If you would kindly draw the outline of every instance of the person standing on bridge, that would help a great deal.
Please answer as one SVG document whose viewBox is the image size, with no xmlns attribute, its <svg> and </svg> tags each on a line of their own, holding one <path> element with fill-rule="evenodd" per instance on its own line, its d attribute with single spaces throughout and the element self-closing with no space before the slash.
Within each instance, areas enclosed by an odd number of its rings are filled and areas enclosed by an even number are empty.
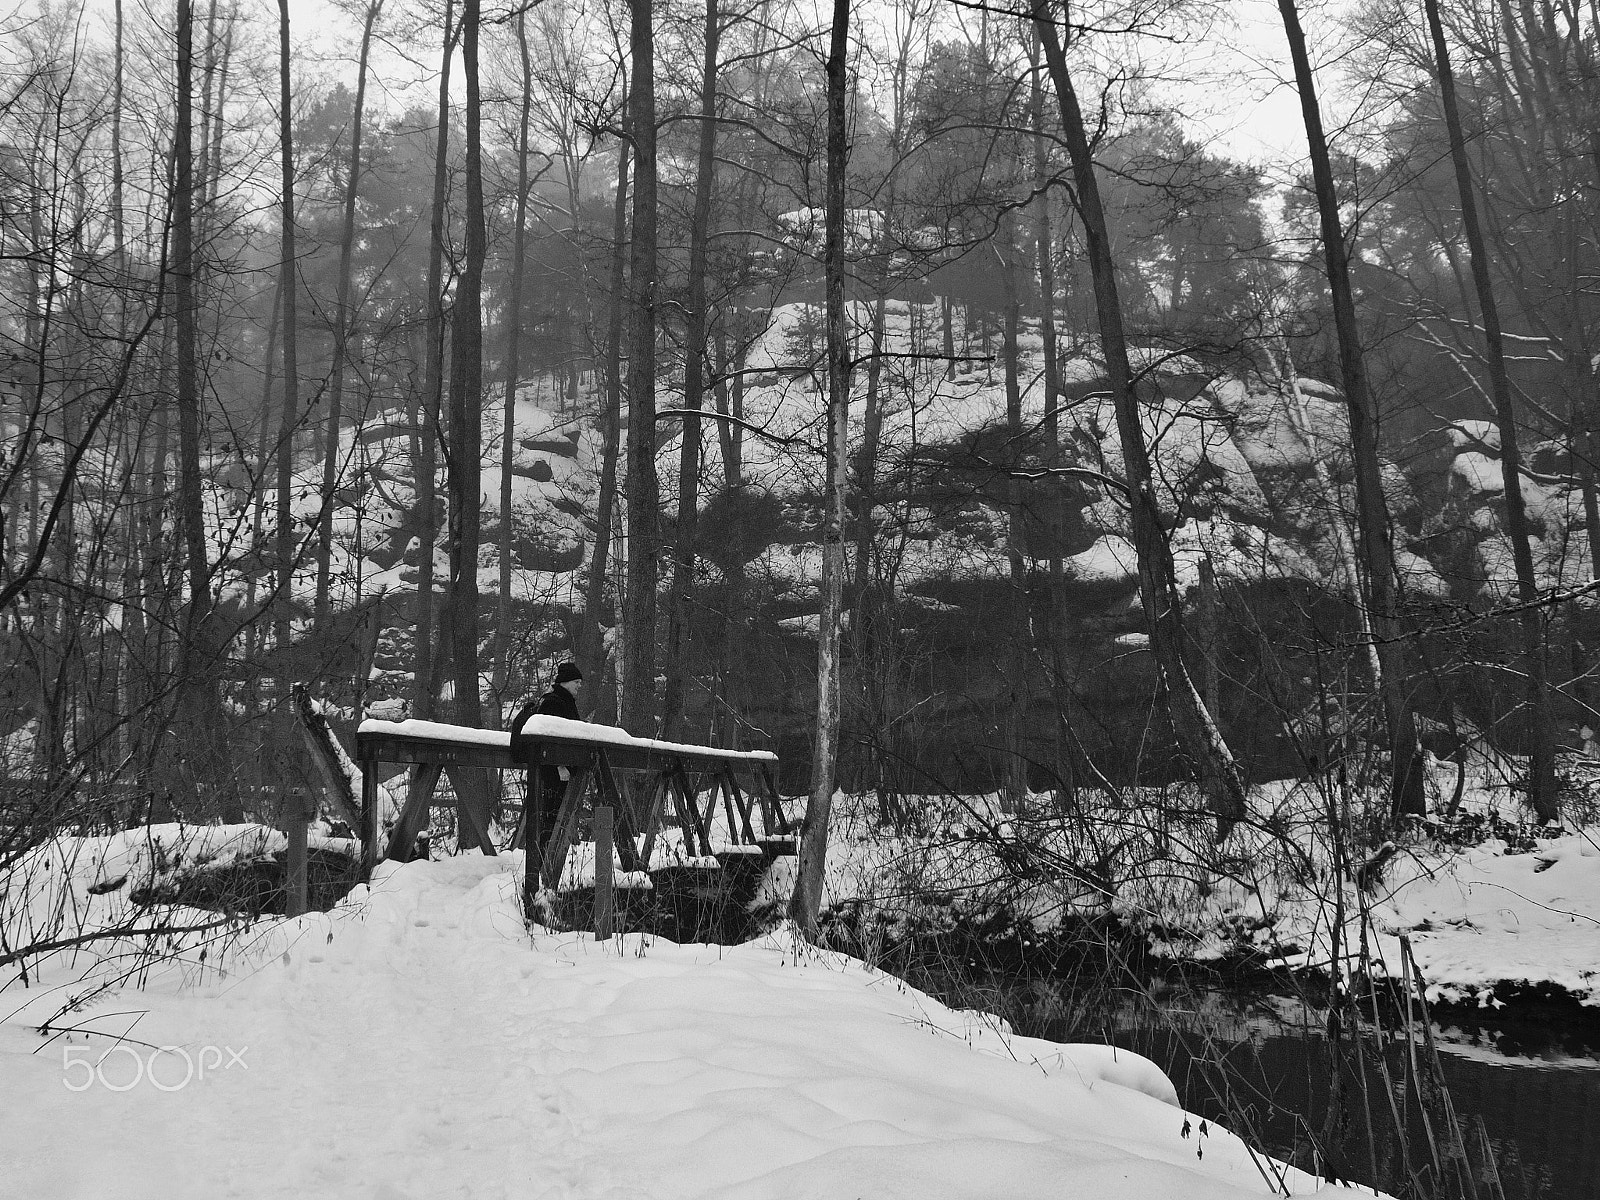
<svg viewBox="0 0 1600 1200">
<path fill-rule="evenodd" d="M 575 663 L 566 660 L 557 668 L 554 684 L 536 700 L 529 700 L 516 714 L 511 727 L 511 750 L 516 757 L 522 758 L 527 744 L 521 733 L 528 720 L 535 715 L 554 716 L 576 721 L 581 720 L 577 699 L 584 675 Z M 545 765 L 539 768 L 540 800 L 537 810 L 528 812 L 529 825 L 525 845 L 534 846 L 541 859 L 553 832 L 570 772 L 569 768 Z"/>
</svg>

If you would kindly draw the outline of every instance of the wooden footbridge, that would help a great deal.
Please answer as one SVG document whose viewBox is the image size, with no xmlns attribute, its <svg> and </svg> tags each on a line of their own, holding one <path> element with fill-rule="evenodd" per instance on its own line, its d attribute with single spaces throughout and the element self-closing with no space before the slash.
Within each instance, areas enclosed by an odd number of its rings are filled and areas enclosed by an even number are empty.
<svg viewBox="0 0 1600 1200">
<path fill-rule="evenodd" d="M 510 848 L 547 846 L 542 857 L 530 850 L 526 855 L 525 895 L 531 900 L 542 887 L 557 888 L 590 790 L 596 806 L 615 813 L 617 851 L 624 871 L 648 871 L 664 826 L 670 822 L 680 827 L 685 854 L 709 867 L 718 855 L 760 853 L 770 856 L 795 853 L 794 822 L 784 813 L 776 787 L 777 757 L 768 751 L 737 751 L 633 737 L 614 727 L 540 715 L 530 718 L 513 746 L 510 733 L 434 722 L 364 720 L 357 732 L 357 755 L 362 774 L 362 879 L 369 879 L 379 859 L 409 860 L 418 835 L 427 825 L 441 774 L 453 784 L 462 846 L 476 843 L 487 855 L 497 853 L 490 836 L 489 792 L 479 771 L 526 773 L 526 801 Z M 378 781 L 383 763 L 413 765 L 406 798 L 385 840 Z M 567 776 L 553 830 L 536 828 L 543 806 L 541 767 L 564 768 Z M 714 847 L 712 836 L 718 803 L 723 806 L 727 840 Z M 625 790 L 619 783 L 619 773 L 634 774 L 636 785 Z"/>
</svg>

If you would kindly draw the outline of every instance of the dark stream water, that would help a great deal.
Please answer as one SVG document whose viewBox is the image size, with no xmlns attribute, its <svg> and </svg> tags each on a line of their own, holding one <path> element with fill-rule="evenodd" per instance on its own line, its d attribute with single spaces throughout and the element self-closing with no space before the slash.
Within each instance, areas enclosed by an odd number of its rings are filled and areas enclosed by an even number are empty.
<svg viewBox="0 0 1600 1200">
<path fill-rule="evenodd" d="M 1224 1124 L 1280 1157 L 1313 1166 L 1307 1128 L 1321 1132 L 1328 1107 L 1330 1069 L 1323 1012 L 1304 1000 L 1261 992 L 1154 982 L 1144 994 L 1090 987 L 1087 1001 L 1083 980 L 992 981 L 932 988 L 953 1002 L 1003 1013 L 1019 1033 L 1062 1041 L 1108 1041 L 1150 1057 L 1167 1071 L 1189 1111 Z M 1477 1121 L 1481 1120 L 1506 1200 L 1600 1200 L 1600 1021 L 1556 1009 L 1513 1016 L 1440 1014 L 1432 1026 L 1445 1086 L 1467 1137 L 1475 1175 L 1484 1177 Z M 1406 1124 L 1413 1169 L 1431 1161 L 1420 1111 L 1404 1082 L 1413 1053 L 1400 1035 L 1380 1036 L 1370 1024 L 1365 1028 L 1374 1136 L 1367 1138 L 1362 1099 L 1353 1092 L 1345 1162 L 1354 1182 L 1370 1185 L 1375 1163 L 1378 1184 L 1396 1195 L 1405 1195 L 1402 1148 L 1376 1063 L 1379 1047 Z M 1426 1073 L 1427 1055 L 1419 1024 L 1414 1054 Z"/>
</svg>

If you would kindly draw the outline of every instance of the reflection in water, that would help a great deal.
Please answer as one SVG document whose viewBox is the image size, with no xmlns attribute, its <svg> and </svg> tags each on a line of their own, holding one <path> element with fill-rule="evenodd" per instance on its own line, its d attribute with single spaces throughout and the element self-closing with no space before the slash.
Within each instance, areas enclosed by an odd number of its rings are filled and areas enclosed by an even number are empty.
<svg viewBox="0 0 1600 1200">
<path fill-rule="evenodd" d="M 991 986 L 982 997 L 960 987 L 962 1003 L 984 1002 L 1007 1017 L 1019 1033 L 1065 1041 L 1107 1040 L 1145 1055 L 1165 1067 L 1191 1111 L 1221 1122 L 1284 1157 L 1312 1167 L 1307 1130 L 1322 1131 L 1330 1088 L 1323 1013 L 1293 998 L 1154 985 L 1149 998 L 1132 992 L 1100 993 L 1100 1002 L 1087 1004 L 1072 983 L 1034 981 Z M 1472 1142 L 1478 1117 L 1493 1149 L 1506 1200 L 1596 1200 L 1600 1195 L 1600 1046 L 1589 1036 L 1556 1025 L 1506 1024 L 1491 1027 L 1433 1026 L 1441 1067 L 1458 1117 Z M 1368 1138 L 1359 1094 L 1353 1095 L 1347 1170 L 1362 1184 L 1372 1179 L 1399 1195 L 1405 1167 L 1373 1053 L 1369 1099 L 1374 1108 L 1373 1136 Z M 1405 1075 L 1412 1053 L 1402 1037 L 1383 1040 L 1383 1058 L 1398 1106 L 1406 1103 Z M 1413 1169 L 1428 1161 L 1426 1136 L 1414 1098 L 1408 1106 Z M 1413 1053 L 1426 1066 L 1425 1048 L 1420 1039 Z M 1375 1052 L 1380 1040 L 1369 1031 L 1365 1046 Z"/>
</svg>

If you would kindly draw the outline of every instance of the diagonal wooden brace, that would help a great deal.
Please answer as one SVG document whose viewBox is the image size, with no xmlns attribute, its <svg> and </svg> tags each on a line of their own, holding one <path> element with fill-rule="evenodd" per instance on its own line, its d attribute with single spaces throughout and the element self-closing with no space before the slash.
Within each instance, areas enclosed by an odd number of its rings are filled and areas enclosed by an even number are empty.
<svg viewBox="0 0 1600 1200">
<path fill-rule="evenodd" d="M 609 802 L 614 808 L 616 846 L 624 871 L 633 872 L 641 869 L 638 846 L 636 824 L 632 807 L 621 794 L 616 779 L 604 750 L 595 750 L 595 760 L 598 795 Z"/>
<path fill-rule="evenodd" d="M 733 836 L 741 837 L 745 845 L 754 845 L 757 840 L 751 824 L 751 806 L 749 798 L 744 795 L 738 785 L 734 770 L 730 764 L 723 773 L 723 782 L 727 793 L 737 810 L 740 824 L 739 833 Z M 734 827 L 733 814 L 729 812 L 730 834 Z"/>
<path fill-rule="evenodd" d="M 591 769 L 587 766 L 571 767 L 571 776 L 567 783 L 559 813 L 541 864 L 541 873 L 544 886 L 553 889 L 558 887 L 568 852 L 576 836 L 578 818 Z"/>
<path fill-rule="evenodd" d="M 758 772 L 762 785 L 762 802 L 766 815 L 766 831 L 768 836 L 783 836 L 793 832 L 793 827 L 784 814 L 779 793 L 770 769 L 764 763 L 759 765 Z"/>
<path fill-rule="evenodd" d="M 443 771 L 455 790 L 458 819 L 458 844 L 464 847 L 469 843 L 463 834 L 469 832 L 485 855 L 494 856 L 498 853 L 489 831 L 490 820 L 481 771 L 470 768 L 446 766 Z"/>
<path fill-rule="evenodd" d="M 709 839 L 698 808 L 695 794 L 688 774 L 681 760 L 675 760 L 672 768 L 673 780 L 677 789 L 676 805 L 684 835 L 685 847 L 691 856 L 697 854 L 710 855 Z M 697 837 L 700 849 L 696 852 L 695 843 Z"/>
<path fill-rule="evenodd" d="M 417 836 L 428 823 L 431 802 L 443 768 L 439 763 L 420 764 L 411 780 L 405 804 L 394 825 L 384 855 L 386 859 L 399 862 L 409 861 Z"/>
<path fill-rule="evenodd" d="M 671 780 L 670 771 L 662 771 L 653 776 L 650 787 L 650 796 L 643 820 L 644 841 L 641 853 L 642 868 L 648 871 L 659 830 L 662 811 L 666 797 L 671 788 Z"/>
</svg>

